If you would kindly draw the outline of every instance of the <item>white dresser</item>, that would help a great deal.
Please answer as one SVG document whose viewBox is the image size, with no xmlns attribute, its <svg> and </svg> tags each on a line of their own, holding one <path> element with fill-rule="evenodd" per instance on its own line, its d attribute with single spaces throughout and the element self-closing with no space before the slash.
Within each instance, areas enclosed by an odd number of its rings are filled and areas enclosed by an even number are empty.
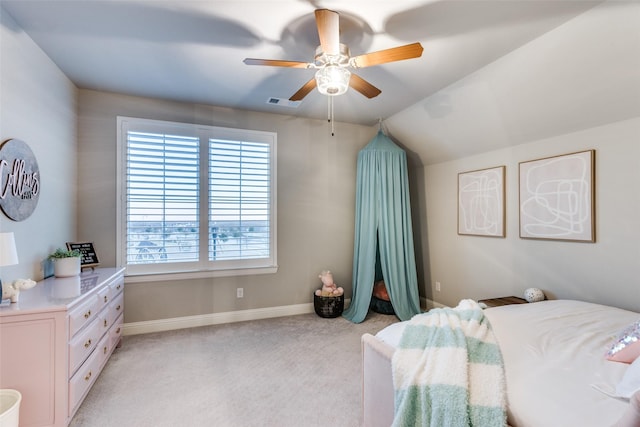
<svg viewBox="0 0 640 427">
<path fill-rule="evenodd" d="M 65 278 L 49 278 L 39 282 L 34 288 L 20 292 L 19 303 L 0 306 L 0 388 L 11 388 L 21 392 L 20 427 L 67 426 L 119 342 L 121 337 L 123 320 L 124 268 L 98 268 L 82 272 L 80 276 Z"/>
</svg>

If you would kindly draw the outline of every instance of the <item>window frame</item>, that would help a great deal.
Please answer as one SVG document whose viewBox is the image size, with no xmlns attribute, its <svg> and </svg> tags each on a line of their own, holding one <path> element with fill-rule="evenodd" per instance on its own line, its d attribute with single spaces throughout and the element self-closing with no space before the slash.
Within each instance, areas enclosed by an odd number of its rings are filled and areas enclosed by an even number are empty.
<svg viewBox="0 0 640 427">
<path fill-rule="evenodd" d="M 116 265 L 126 268 L 126 275 L 140 282 L 157 280 L 170 274 L 172 280 L 209 277 L 218 277 L 276 273 L 278 268 L 277 258 L 277 134 L 273 132 L 250 130 L 121 116 L 117 116 L 117 183 L 116 208 L 117 212 L 116 237 Z M 171 263 L 127 264 L 127 145 L 129 131 L 165 134 L 172 134 L 199 138 L 199 213 L 198 217 L 200 246 L 209 244 L 209 143 L 210 139 L 218 139 L 235 141 L 264 143 L 269 146 L 269 257 L 219 261 L 210 261 L 208 256 L 195 262 Z"/>
</svg>

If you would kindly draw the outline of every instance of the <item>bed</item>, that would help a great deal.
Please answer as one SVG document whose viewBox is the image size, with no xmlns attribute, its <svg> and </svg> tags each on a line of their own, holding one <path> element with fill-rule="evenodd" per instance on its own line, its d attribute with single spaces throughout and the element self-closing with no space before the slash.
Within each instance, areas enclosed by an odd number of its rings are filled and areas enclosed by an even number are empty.
<svg viewBox="0 0 640 427">
<path fill-rule="evenodd" d="M 630 401 L 616 396 L 616 386 L 627 377 L 630 364 L 606 360 L 605 354 L 622 330 L 640 319 L 640 314 L 608 306 L 570 300 L 552 300 L 528 304 L 511 305 L 484 309 L 484 314 L 490 323 L 504 360 L 504 375 L 506 380 L 507 420 L 510 426 L 521 427 L 577 426 L 588 427 L 612 426 L 624 418 L 624 425 L 640 426 L 640 392 L 633 395 Z M 391 361 L 406 322 L 397 322 L 374 335 L 368 334 L 362 335 L 362 383 L 363 425 L 367 427 L 391 426 L 394 416 L 394 391 Z"/>
</svg>

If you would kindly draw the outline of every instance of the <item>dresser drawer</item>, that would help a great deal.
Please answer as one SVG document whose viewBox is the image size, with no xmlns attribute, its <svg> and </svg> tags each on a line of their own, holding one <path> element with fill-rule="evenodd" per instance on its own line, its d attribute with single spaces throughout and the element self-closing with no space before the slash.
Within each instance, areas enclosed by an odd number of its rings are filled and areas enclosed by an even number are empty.
<svg viewBox="0 0 640 427">
<path fill-rule="evenodd" d="M 124 277 L 120 277 L 115 280 L 109 285 L 111 289 L 113 297 L 117 296 L 116 295 L 124 290 Z"/>
<path fill-rule="evenodd" d="M 110 311 L 108 308 L 101 311 L 98 322 L 99 322 L 101 331 L 101 335 L 107 333 L 113 322 L 113 320 L 110 315 Z"/>
<path fill-rule="evenodd" d="M 81 329 L 87 324 L 96 318 L 101 307 L 97 297 L 93 295 L 80 305 L 69 312 L 69 335 L 71 338 Z"/>
<path fill-rule="evenodd" d="M 103 334 L 103 330 L 101 320 L 98 316 L 88 326 L 75 337 L 72 340 L 69 344 L 69 372 L 71 376 L 95 348 Z"/>
<path fill-rule="evenodd" d="M 100 308 L 101 309 L 104 307 L 108 306 L 111 301 L 113 293 L 112 292 L 112 288 L 109 286 L 104 286 L 103 288 L 98 291 L 98 295 L 97 297 L 99 302 Z"/>
<path fill-rule="evenodd" d="M 123 330 L 123 314 L 121 314 L 114 324 L 110 331 L 111 348 L 113 349 L 116 345 L 117 346 L 121 339 Z"/>
<path fill-rule="evenodd" d="M 103 352 L 98 350 L 93 352 L 93 353 L 69 381 L 69 414 L 73 414 L 81 402 L 84 396 L 100 373 L 101 367 L 105 359 Z M 103 340 L 107 340 L 109 336 L 105 336 Z M 101 342 L 101 346 L 106 345 Z"/>
<path fill-rule="evenodd" d="M 105 334 L 96 348 L 95 352 L 100 353 L 98 357 L 99 357 L 100 361 L 99 366 L 100 364 L 100 371 L 109 359 L 109 355 L 110 356 L 113 349 L 112 344 L 111 338 L 109 333 Z"/>
<path fill-rule="evenodd" d="M 123 313 L 124 295 L 125 294 L 121 293 L 117 296 L 116 296 L 108 308 L 109 312 L 109 323 L 110 325 Z"/>
</svg>

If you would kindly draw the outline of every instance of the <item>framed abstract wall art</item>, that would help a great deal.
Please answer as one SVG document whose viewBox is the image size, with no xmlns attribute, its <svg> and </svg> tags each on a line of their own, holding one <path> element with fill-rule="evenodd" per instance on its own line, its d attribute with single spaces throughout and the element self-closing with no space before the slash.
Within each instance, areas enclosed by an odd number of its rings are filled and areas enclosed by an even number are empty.
<svg viewBox="0 0 640 427">
<path fill-rule="evenodd" d="M 458 173 L 458 234 L 494 237 L 505 237 L 505 166 L 500 166 L 485 169 Z"/>
<path fill-rule="evenodd" d="M 520 237 L 527 239 L 544 239 L 583 242 L 595 242 L 595 149 L 523 162 L 519 163 L 519 201 Z"/>
</svg>

